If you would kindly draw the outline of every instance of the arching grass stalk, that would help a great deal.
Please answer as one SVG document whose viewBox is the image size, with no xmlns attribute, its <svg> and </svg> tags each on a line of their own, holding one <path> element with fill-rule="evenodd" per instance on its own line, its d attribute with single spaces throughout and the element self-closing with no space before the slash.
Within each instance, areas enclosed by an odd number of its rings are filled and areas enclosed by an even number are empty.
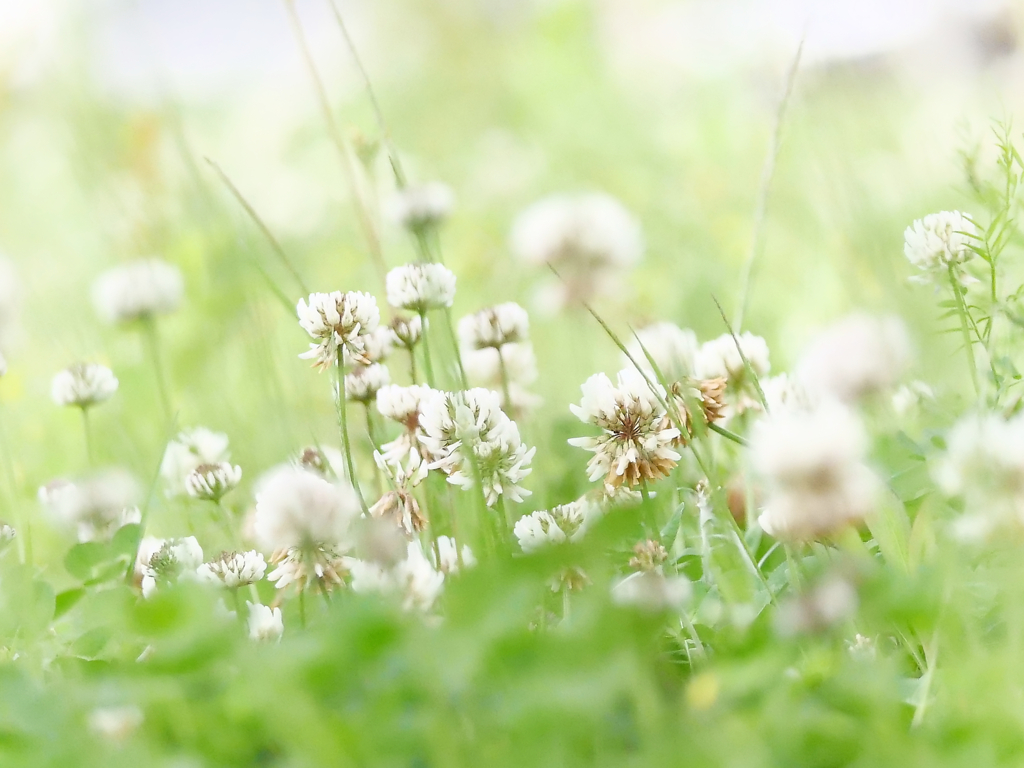
<svg viewBox="0 0 1024 768">
<path fill-rule="evenodd" d="M 364 499 L 356 474 L 348 426 L 347 411 L 347 400 L 345 386 L 345 375 L 346 367 L 344 363 L 344 351 L 340 347 L 337 352 L 336 368 L 337 376 L 337 384 L 336 403 L 338 414 L 339 425 L 348 478 L 358 497 L 363 513 L 368 515 L 369 511 Z"/>
<path fill-rule="evenodd" d="M 951 287 L 953 291 L 956 307 L 960 322 L 961 330 L 968 362 L 968 366 L 975 394 L 980 396 L 980 389 L 969 324 L 962 288 L 956 276 L 953 264 L 949 264 L 948 269 L 948 275 Z"/>
<path fill-rule="evenodd" d="M 173 409 L 170 398 L 168 386 L 165 379 L 160 348 L 160 340 L 156 320 L 153 316 L 147 315 L 142 321 L 144 336 L 155 375 L 159 396 L 165 416 L 169 422 L 173 417 Z"/>
</svg>

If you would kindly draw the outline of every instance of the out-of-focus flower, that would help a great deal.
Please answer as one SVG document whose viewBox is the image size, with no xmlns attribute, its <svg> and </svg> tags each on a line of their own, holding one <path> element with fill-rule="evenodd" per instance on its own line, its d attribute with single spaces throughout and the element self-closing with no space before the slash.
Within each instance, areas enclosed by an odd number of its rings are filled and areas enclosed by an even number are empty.
<svg viewBox="0 0 1024 768">
<path fill-rule="evenodd" d="M 985 539 L 1001 529 L 1024 525 L 1024 415 L 1005 420 L 994 412 L 965 416 L 957 422 L 947 436 L 947 451 L 933 464 L 932 473 L 940 488 L 948 495 L 964 497 L 966 515 L 956 523 L 955 532 L 965 538 Z"/>
<path fill-rule="evenodd" d="M 759 519 L 760 526 L 772 536 L 785 540 L 811 540 L 827 536 L 861 520 L 871 511 L 878 497 L 881 482 L 864 463 L 867 447 L 867 437 L 857 414 L 836 401 L 826 401 L 809 411 L 785 410 L 773 413 L 756 424 L 752 433 L 751 448 L 755 468 L 766 481 L 768 492 L 766 505 Z"/>
<path fill-rule="evenodd" d="M 362 365 L 356 366 L 344 377 L 346 396 L 349 400 L 366 404 L 376 399 L 377 392 L 383 387 L 390 383 L 390 377 L 388 369 L 385 365 L 377 363 L 369 365 Z"/>
<path fill-rule="evenodd" d="M 370 507 L 369 511 L 372 517 L 391 521 L 401 530 L 408 535 L 413 535 L 424 529 L 426 521 L 414 496 L 408 490 L 400 489 L 386 492 L 381 498 Z"/>
<path fill-rule="evenodd" d="M 257 603 L 246 602 L 249 612 L 247 623 L 250 639 L 257 641 L 275 641 L 280 639 L 284 630 L 283 618 L 281 609 L 277 607 L 273 608 Z"/>
<path fill-rule="evenodd" d="M 648 539 L 637 544 L 633 549 L 634 554 L 629 563 L 630 567 L 640 571 L 656 571 L 661 572 L 661 568 L 668 558 L 668 552 L 661 543 L 653 539 Z"/>
<path fill-rule="evenodd" d="M 331 483 L 311 473 L 297 468 L 282 467 L 265 481 L 257 495 L 256 506 L 255 531 L 258 539 L 263 546 L 271 550 L 294 548 L 302 549 L 319 545 L 336 545 L 345 540 L 352 522 L 360 514 L 360 505 L 356 493 L 348 483 L 342 482 Z"/>
<path fill-rule="evenodd" d="M 89 727 L 92 732 L 105 739 L 116 744 L 122 743 L 144 723 L 144 717 L 142 712 L 137 706 L 127 705 L 125 706 L 98 707 L 89 714 L 88 721 Z"/>
<path fill-rule="evenodd" d="M 504 344 L 500 349 L 489 347 L 478 349 L 462 349 L 462 359 L 467 379 L 472 386 L 487 388 L 501 393 L 503 409 L 513 414 L 533 410 L 542 400 L 527 388 L 537 380 L 536 358 L 530 342 Z M 511 404 L 504 401 L 504 388 L 506 381 Z"/>
<path fill-rule="evenodd" d="M 444 581 L 444 573 L 437 571 L 424 554 L 418 540 L 408 544 L 405 558 L 390 568 L 372 561 L 352 560 L 349 564 L 352 575 L 352 589 L 356 592 L 368 593 L 395 594 L 401 596 L 404 609 L 426 611 L 431 608 L 442 590 Z"/>
<path fill-rule="evenodd" d="M 653 380 L 657 380 L 654 369 L 651 365 L 648 355 L 654 362 L 667 385 L 693 375 L 699 346 L 696 335 L 692 330 L 681 328 L 673 323 L 663 321 L 648 325 L 636 332 L 636 336 L 626 346 L 629 354 L 639 367 Z M 623 355 L 623 367 L 634 365 L 627 356 Z"/>
<path fill-rule="evenodd" d="M 330 293 L 312 293 L 307 300 L 300 299 L 296 308 L 300 326 L 315 340 L 301 357 L 315 359 L 315 366 L 322 370 L 337 365 L 339 350 L 345 365 L 357 363 L 368 364 L 372 362 L 367 354 L 367 337 L 374 334 L 379 324 L 380 315 L 376 299 L 368 293 L 353 291 L 345 293 L 337 291 Z"/>
<path fill-rule="evenodd" d="M 188 494 L 194 498 L 218 502 L 226 494 L 240 483 L 242 475 L 242 471 L 240 467 L 229 462 L 222 462 L 215 464 L 202 464 L 195 468 L 186 478 L 185 484 Z"/>
<path fill-rule="evenodd" d="M 7 349 L 12 342 L 17 332 L 17 326 L 21 300 L 21 287 L 14 264 L 6 257 L 0 255 L 0 352 Z M 0 354 L 0 376 L 5 369 L 2 354 Z"/>
<path fill-rule="evenodd" d="M 531 493 L 519 485 L 532 470 L 529 466 L 536 449 L 528 447 L 522 442 L 517 425 L 500 409 L 500 395 L 490 390 L 474 388 L 463 392 L 447 393 L 441 398 L 433 398 L 425 403 L 419 421 L 422 432 L 420 439 L 432 458 L 431 469 L 441 469 L 448 477 L 448 481 L 465 489 L 475 487 L 478 478 L 487 506 L 494 506 L 501 495 L 518 502 Z"/>
<path fill-rule="evenodd" d="M 668 576 L 656 571 L 638 571 L 614 582 L 610 596 L 616 604 L 627 606 L 650 612 L 680 610 L 682 606 L 690 597 L 692 590 L 689 580 L 682 576 Z"/>
<path fill-rule="evenodd" d="M 141 517 L 137 505 L 140 495 L 139 485 L 131 474 L 122 469 L 108 469 L 83 479 L 71 482 L 64 480 L 55 481 L 39 489 L 39 500 L 66 523 L 76 528 L 79 541 L 94 541 L 108 538 L 125 525 L 140 522 Z"/>
<path fill-rule="evenodd" d="M 166 484 L 168 493 L 172 495 L 180 495 L 187 492 L 186 481 L 192 471 L 202 465 L 216 465 L 229 460 L 228 437 L 221 433 L 214 432 L 204 427 L 198 427 L 180 432 L 167 446 L 161 463 L 160 472 Z"/>
<path fill-rule="evenodd" d="M 905 325 L 897 316 L 875 317 L 857 312 L 830 327 L 817 338 L 804 353 L 798 366 L 798 376 L 809 388 L 848 402 L 891 390 L 906 370 L 910 355 L 910 341 Z"/>
<path fill-rule="evenodd" d="M 456 289 L 456 275 L 443 265 L 434 263 L 413 263 L 391 269 L 386 276 L 386 290 L 389 304 L 394 307 L 421 313 L 434 309 L 450 307 L 454 300 Z"/>
<path fill-rule="evenodd" d="M 390 202 L 390 213 L 393 220 L 400 225 L 412 231 L 418 231 L 431 226 L 437 226 L 449 216 L 453 208 L 455 200 L 451 188 L 440 182 L 429 182 L 423 184 L 411 185 L 397 191 Z"/>
<path fill-rule="evenodd" d="M 175 266 L 157 258 L 136 261 L 114 268 L 100 275 L 94 283 L 92 291 L 93 302 L 98 314 L 109 322 L 125 322 L 173 312 L 180 306 L 184 292 L 184 284 L 180 270 Z"/>
<path fill-rule="evenodd" d="M 945 273 L 950 266 L 956 268 L 973 258 L 975 254 L 971 247 L 977 236 L 976 227 L 968 217 L 958 211 L 945 211 L 927 215 L 921 220 L 916 220 L 904 233 L 904 253 L 909 262 L 923 273 L 915 279 L 924 283 L 934 279 L 937 273 Z"/>
<path fill-rule="evenodd" d="M 277 567 L 267 576 L 269 581 L 274 582 L 279 590 L 295 585 L 299 591 L 305 591 L 314 587 L 323 594 L 343 584 L 349 572 L 348 566 L 338 546 L 325 544 L 300 547 L 292 547 L 275 551 L 270 561 Z"/>
<path fill-rule="evenodd" d="M 583 499 L 557 506 L 548 511 L 538 511 L 520 518 L 514 526 L 514 533 L 523 551 L 530 553 L 549 545 L 577 541 L 585 534 L 588 527 L 596 516 L 596 509 Z"/>
<path fill-rule="evenodd" d="M 898 388 L 891 398 L 892 406 L 897 415 L 902 417 L 907 415 L 927 401 L 934 401 L 935 395 L 930 385 L 922 381 L 913 381 Z"/>
<path fill-rule="evenodd" d="M 410 351 L 418 342 L 422 336 L 423 326 L 422 318 L 418 315 L 413 315 L 409 317 L 396 316 L 391 322 L 389 328 L 395 342 L 397 344 Z"/>
<path fill-rule="evenodd" d="M 476 565 L 476 558 L 468 545 L 464 545 L 460 548 L 455 539 L 447 536 L 439 536 L 435 542 L 436 550 L 436 558 L 435 567 L 446 576 L 456 574 L 462 567 L 471 568 Z M 435 550 L 431 550 L 432 555 Z"/>
<path fill-rule="evenodd" d="M 0 353 L 0 378 L 7 374 L 8 369 L 8 365 L 6 359 L 2 353 Z"/>
<path fill-rule="evenodd" d="M 295 461 L 295 465 L 299 468 L 310 472 L 326 480 L 343 479 L 347 478 L 344 456 L 338 448 L 324 445 L 306 447 L 300 451 Z M 264 481 L 274 474 L 275 469 L 262 478 Z M 263 482 L 258 486 L 262 488 Z"/>
<path fill-rule="evenodd" d="M 769 349 L 764 339 L 749 332 L 745 332 L 735 337 L 728 332 L 713 340 L 705 342 L 698 350 L 695 362 L 695 370 L 697 378 L 706 379 L 723 377 L 731 381 L 743 378 L 746 372 L 743 360 L 744 356 L 757 377 L 765 376 L 770 371 Z"/>
<path fill-rule="evenodd" d="M 681 457 L 671 446 L 681 433 L 678 428 L 671 426 L 666 412 L 648 383 L 634 367 L 619 371 L 616 385 L 603 373 L 592 376 L 581 386 L 582 396 L 580 405 L 570 405 L 570 409 L 581 421 L 599 426 L 603 434 L 597 437 L 571 438 L 568 443 L 595 453 L 588 463 L 588 475 L 591 481 L 603 480 L 606 486 L 635 486 L 645 481 L 655 481 L 668 475 Z M 654 386 L 663 398 L 667 393 L 656 382 Z"/>
<path fill-rule="evenodd" d="M 505 302 L 461 318 L 458 324 L 458 335 L 462 346 L 467 349 L 499 348 L 505 345 L 526 341 L 529 336 L 529 319 L 526 310 L 514 302 Z"/>
<path fill-rule="evenodd" d="M 245 552 L 223 552 L 216 558 L 210 562 L 204 563 L 197 568 L 197 576 L 203 581 L 221 584 L 229 589 L 233 589 L 255 583 L 263 579 L 267 569 L 267 565 L 263 555 L 255 550 Z"/>
<path fill-rule="evenodd" d="M 812 391 L 799 379 L 786 373 L 782 373 L 762 379 L 760 383 L 768 408 L 770 412 L 785 410 L 812 410 L 821 400 L 820 393 Z"/>
<path fill-rule="evenodd" d="M 401 472 L 415 485 L 426 476 L 431 457 L 428 449 L 422 442 L 421 414 L 425 408 L 431 410 L 436 407 L 432 402 L 444 398 L 444 393 L 421 385 L 406 386 L 390 385 L 381 388 L 377 394 L 377 408 L 381 415 L 402 425 L 403 431 L 393 440 L 381 446 L 381 455 L 388 465 Z"/>
<path fill-rule="evenodd" d="M 51 385 L 51 396 L 55 403 L 62 406 L 74 406 L 84 409 L 107 400 L 117 391 L 119 382 L 110 369 L 100 364 L 87 363 L 74 365 L 56 374 Z"/>
<path fill-rule="evenodd" d="M 855 612 L 859 602 L 856 589 L 848 580 L 836 574 L 829 574 L 809 591 L 791 599 L 781 605 L 776 616 L 776 626 L 780 634 L 787 636 L 824 631 L 850 618 Z"/>
</svg>

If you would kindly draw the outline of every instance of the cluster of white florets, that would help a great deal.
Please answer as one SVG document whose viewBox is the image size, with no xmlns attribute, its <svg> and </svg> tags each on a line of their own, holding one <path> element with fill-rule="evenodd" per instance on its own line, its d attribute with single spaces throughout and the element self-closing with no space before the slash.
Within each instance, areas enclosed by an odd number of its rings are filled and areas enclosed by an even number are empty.
<svg viewBox="0 0 1024 768">
<path fill-rule="evenodd" d="M 414 263 L 392 269 L 387 275 L 386 284 L 388 303 L 393 307 L 407 310 L 422 314 L 429 310 L 450 307 L 454 300 L 456 289 L 456 275 L 441 264 L 429 263 Z"/>
<path fill-rule="evenodd" d="M 312 293 L 307 299 L 300 299 L 296 307 L 299 323 L 314 341 L 310 345 L 310 349 L 299 357 L 315 360 L 315 366 L 324 369 L 340 364 L 348 365 L 358 363 L 368 364 L 372 361 L 367 351 L 368 337 L 372 337 L 379 325 L 380 315 L 376 299 L 368 293 L 353 291 L 345 293 L 336 291 L 329 293 Z"/>
<path fill-rule="evenodd" d="M 93 302 L 99 315 L 110 322 L 125 322 L 152 317 L 173 312 L 181 305 L 184 292 L 183 278 L 177 267 L 159 259 L 152 258 L 132 262 L 112 269 L 102 274 L 93 284 Z"/>
<path fill-rule="evenodd" d="M 118 388 L 118 380 L 110 369 L 98 364 L 87 363 L 75 365 L 59 372 L 51 382 L 51 396 L 55 403 L 62 406 L 72 406 L 85 409 L 110 399 Z"/>
<path fill-rule="evenodd" d="M 923 219 L 914 221 L 904 234 L 904 253 L 909 262 L 922 273 L 918 279 L 924 281 L 942 277 L 948 270 L 953 269 L 955 278 L 960 279 L 960 275 L 956 274 L 957 269 L 975 256 L 974 245 L 978 240 L 977 230 L 972 220 L 959 211 L 944 211 L 927 215 Z"/>
</svg>

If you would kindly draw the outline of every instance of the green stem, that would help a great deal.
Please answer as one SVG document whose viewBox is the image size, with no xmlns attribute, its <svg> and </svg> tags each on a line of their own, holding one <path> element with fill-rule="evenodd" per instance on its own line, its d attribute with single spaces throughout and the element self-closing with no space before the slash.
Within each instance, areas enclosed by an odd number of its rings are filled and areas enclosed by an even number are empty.
<svg viewBox="0 0 1024 768">
<path fill-rule="evenodd" d="M 371 408 L 367 401 L 364 405 L 368 436 L 371 444 L 372 451 L 376 452 L 379 448 L 373 416 Z M 383 493 L 383 487 L 380 469 L 375 458 L 372 462 L 374 477 L 374 485 L 376 496 L 379 498 Z"/>
<path fill-rule="evenodd" d="M 418 376 L 415 352 L 413 346 L 409 346 L 408 349 L 410 364 L 410 375 L 412 384 L 418 384 Z"/>
<path fill-rule="evenodd" d="M 352 448 L 349 435 L 347 413 L 347 399 L 345 389 L 345 368 L 343 360 L 343 351 L 339 348 L 337 355 L 337 360 L 336 364 L 338 387 L 336 400 L 342 444 L 349 481 L 357 495 L 364 514 L 368 514 L 368 509 L 362 494 L 355 471 Z"/>
<path fill-rule="evenodd" d="M 955 299 L 956 306 L 960 321 L 962 335 L 968 360 L 968 366 L 975 394 L 980 396 L 980 389 L 976 365 L 973 350 L 973 345 L 970 335 L 967 313 L 961 287 L 956 278 L 954 267 L 951 263 L 948 267 L 948 275 Z"/>
<path fill-rule="evenodd" d="M 305 589 L 300 589 L 298 596 L 300 620 L 300 625 L 304 630 L 306 626 L 305 593 Z"/>
<path fill-rule="evenodd" d="M 938 630 L 936 630 L 928 647 L 924 648 L 927 668 L 921 680 L 921 687 L 918 694 L 918 700 L 915 707 L 915 711 L 912 721 L 912 727 L 918 727 L 923 721 L 927 707 L 937 661 L 938 651 Z"/>
<path fill-rule="evenodd" d="M 82 407 L 81 409 L 87 460 L 89 467 L 95 466 L 92 444 L 90 423 L 87 407 Z"/>
<path fill-rule="evenodd" d="M 143 319 L 144 332 L 156 379 L 160 399 L 166 417 L 169 421 L 173 416 L 173 410 L 167 385 L 164 377 L 159 335 L 155 318 L 148 316 Z"/>
<path fill-rule="evenodd" d="M 421 310 L 420 314 L 421 322 L 421 340 L 423 348 L 424 360 L 427 382 L 431 388 L 435 388 L 435 382 L 428 338 L 426 312 Z"/>
<path fill-rule="evenodd" d="M 461 387 L 464 391 L 469 388 L 467 379 L 461 356 L 461 352 L 452 317 L 451 308 L 447 307 L 444 311 L 448 333 L 452 344 L 455 357 L 458 367 Z"/>
<path fill-rule="evenodd" d="M 510 382 L 507 367 L 500 347 L 496 347 L 499 363 L 499 368 L 501 379 L 502 392 L 504 399 L 505 409 L 511 418 L 513 411 L 513 406 L 510 391 Z"/>
<path fill-rule="evenodd" d="M 697 651 L 702 658 L 706 656 L 706 650 L 700 638 L 694 625 L 687 612 L 683 611 L 681 614 L 681 620 L 684 626 L 696 645 Z"/>
</svg>

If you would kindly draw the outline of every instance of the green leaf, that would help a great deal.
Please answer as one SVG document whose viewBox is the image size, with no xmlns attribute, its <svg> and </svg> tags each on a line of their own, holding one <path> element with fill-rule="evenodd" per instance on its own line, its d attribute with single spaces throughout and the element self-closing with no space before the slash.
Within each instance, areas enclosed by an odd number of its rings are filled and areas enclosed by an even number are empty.
<svg viewBox="0 0 1024 768">
<path fill-rule="evenodd" d="M 909 543 L 911 532 L 910 520 L 902 503 L 894 494 L 887 494 L 886 498 L 874 514 L 867 517 L 866 524 L 886 561 L 904 572 L 909 572 L 910 567 L 909 552 Z"/>
<path fill-rule="evenodd" d="M 91 579 L 94 574 L 94 569 L 102 563 L 110 560 L 111 554 L 109 545 L 98 542 L 87 542 L 77 544 L 70 549 L 64 559 L 64 564 L 69 574 L 83 581 Z"/>
</svg>

